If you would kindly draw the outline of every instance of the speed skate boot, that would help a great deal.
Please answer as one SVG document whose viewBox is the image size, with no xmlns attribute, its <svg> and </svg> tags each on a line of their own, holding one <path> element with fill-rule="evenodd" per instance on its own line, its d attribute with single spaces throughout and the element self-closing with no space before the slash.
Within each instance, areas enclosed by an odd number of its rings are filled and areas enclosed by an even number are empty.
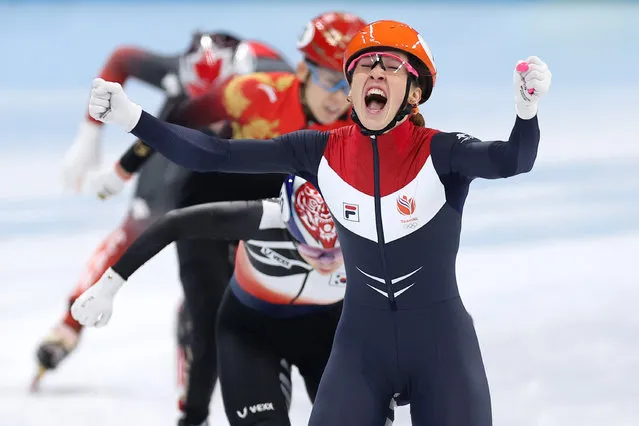
<svg viewBox="0 0 639 426">
<path fill-rule="evenodd" d="M 44 339 L 39 346 L 36 352 L 36 356 L 39 366 L 35 377 L 31 385 L 31 390 L 36 390 L 40 380 L 47 371 L 56 369 L 61 362 L 76 348 L 80 335 L 80 330 L 75 329 L 64 322 L 60 322 Z"/>
</svg>

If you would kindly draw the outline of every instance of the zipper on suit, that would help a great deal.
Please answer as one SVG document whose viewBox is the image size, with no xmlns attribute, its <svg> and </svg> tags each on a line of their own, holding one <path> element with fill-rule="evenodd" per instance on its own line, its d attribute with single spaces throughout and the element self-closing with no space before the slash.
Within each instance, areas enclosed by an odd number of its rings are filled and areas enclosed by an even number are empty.
<svg viewBox="0 0 639 426">
<path fill-rule="evenodd" d="M 374 183 L 374 204 L 376 228 L 381 261 L 384 279 L 387 286 L 387 292 L 391 310 L 396 310 L 397 307 L 392 286 L 392 281 L 389 275 L 389 270 L 385 252 L 385 242 L 383 228 L 381 205 L 381 191 L 380 182 L 379 159 L 379 155 L 377 141 L 375 136 L 371 136 L 371 140 L 373 148 L 373 161 Z"/>
</svg>

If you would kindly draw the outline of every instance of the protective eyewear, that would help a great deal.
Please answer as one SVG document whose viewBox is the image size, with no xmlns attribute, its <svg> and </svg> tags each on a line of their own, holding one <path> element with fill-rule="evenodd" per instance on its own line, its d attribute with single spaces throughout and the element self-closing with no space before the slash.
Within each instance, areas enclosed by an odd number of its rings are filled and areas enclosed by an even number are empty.
<svg viewBox="0 0 639 426">
<path fill-rule="evenodd" d="M 308 244 L 297 243 L 296 245 L 299 252 L 303 255 L 314 260 L 321 260 L 330 261 L 342 256 L 342 252 L 340 247 L 338 247 L 327 249 L 320 248 L 307 245 Z"/>
<path fill-rule="evenodd" d="M 403 69 L 414 76 L 419 77 L 418 72 L 408 62 L 397 55 L 389 52 L 367 52 L 355 58 L 349 65 L 347 71 L 352 72 L 355 68 L 369 72 L 379 64 L 383 70 L 392 73 L 396 73 Z"/>
<path fill-rule="evenodd" d="M 333 93 L 337 92 L 341 90 L 347 95 L 349 91 L 349 87 L 348 83 L 341 73 L 336 72 L 319 67 L 307 63 L 313 82 L 324 90 Z"/>
</svg>

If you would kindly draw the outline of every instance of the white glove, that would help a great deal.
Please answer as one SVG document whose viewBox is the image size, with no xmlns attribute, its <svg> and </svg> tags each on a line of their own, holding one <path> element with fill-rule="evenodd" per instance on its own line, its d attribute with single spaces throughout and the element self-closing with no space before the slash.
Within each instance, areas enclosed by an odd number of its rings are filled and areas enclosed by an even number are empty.
<svg viewBox="0 0 639 426">
<path fill-rule="evenodd" d="M 537 113 L 539 98 L 549 90 L 552 75 L 545 63 L 536 56 L 532 56 L 523 61 L 518 61 L 514 73 L 514 88 L 516 112 L 519 117 L 527 120 L 533 118 Z"/>
<path fill-rule="evenodd" d="M 108 323 L 112 313 L 114 297 L 119 289 L 126 281 L 110 268 L 102 275 L 99 281 L 89 288 L 78 297 L 71 307 L 71 313 L 74 319 L 84 326 L 93 327 L 102 327 Z"/>
<path fill-rule="evenodd" d="M 104 200 L 120 193 L 123 189 L 126 183 L 130 178 L 130 176 L 125 175 L 120 171 L 118 169 L 119 165 L 116 163 L 115 165 L 104 168 L 95 173 L 91 174 L 90 179 L 89 186 L 92 192 L 96 192 L 99 198 Z"/>
<path fill-rule="evenodd" d="M 101 125 L 86 119 L 79 127 L 75 137 L 71 146 L 66 153 L 62 163 L 62 180 L 65 188 L 80 192 L 87 174 L 92 170 L 97 168 L 101 160 L 100 145 Z"/>
<path fill-rule="evenodd" d="M 109 82 L 97 77 L 93 82 L 89 104 L 89 112 L 90 116 L 97 120 L 107 123 L 113 123 L 123 128 L 126 132 L 130 132 L 139 121 L 142 111 L 141 106 L 129 100 L 121 85 L 117 83 Z"/>
</svg>

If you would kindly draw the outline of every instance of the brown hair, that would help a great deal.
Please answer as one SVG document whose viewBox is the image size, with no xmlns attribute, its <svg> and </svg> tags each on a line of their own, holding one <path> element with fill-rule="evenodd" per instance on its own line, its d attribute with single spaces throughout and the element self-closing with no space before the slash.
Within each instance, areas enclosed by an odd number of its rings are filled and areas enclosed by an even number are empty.
<svg viewBox="0 0 639 426">
<path fill-rule="evenodd" d="M 414 106 L 410 116 L 409 119 L 415 126 L 420 127 L 425 127 L 425 120 L 421 113 L 419 112 L 419 108 L 416 106 Z"/>
</svg>

